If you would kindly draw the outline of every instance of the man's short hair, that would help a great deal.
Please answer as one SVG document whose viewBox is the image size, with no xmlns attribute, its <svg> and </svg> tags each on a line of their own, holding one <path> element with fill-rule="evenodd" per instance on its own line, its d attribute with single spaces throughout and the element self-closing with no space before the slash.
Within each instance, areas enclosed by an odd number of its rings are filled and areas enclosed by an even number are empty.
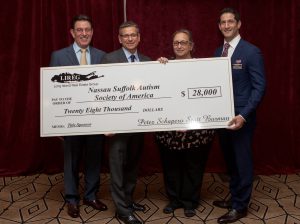
<svg viewBox="0 0 300 224">
<path fill-rule="evenodd" d="M 136 28 L 138 33 L 139 33 L 139 27 L 138 26 L 135 22 L 131 21 L 127 21 L 123 22 L 119 27 L 119 33 L 120 31 L 120 30 L 128 27 L 135 27 Z"/>
<path fill-rule="evenodd" d="M 93 27 L 92 19 L 88 16 L 83 14 L 79 14 L 79 15 L 74 16 L 71 22 L 71 28 L 74 29 L 75 25 L 76 22 L 79 21 L 86 21 L 90 23 L 91 27 Z"/>
<path fill-rule="evenodd" d="M 219 18 L 219 24 L 220 22 L 220 18 L 223 14 L 228 13 L 229 13 L 233 14 L 236 21 L 239 22 L 240 20 L 240 16 L 239 12 L 232 8 L 228 7 L 229 8 L 225 8 L 221 10 Z"/>
</svg>

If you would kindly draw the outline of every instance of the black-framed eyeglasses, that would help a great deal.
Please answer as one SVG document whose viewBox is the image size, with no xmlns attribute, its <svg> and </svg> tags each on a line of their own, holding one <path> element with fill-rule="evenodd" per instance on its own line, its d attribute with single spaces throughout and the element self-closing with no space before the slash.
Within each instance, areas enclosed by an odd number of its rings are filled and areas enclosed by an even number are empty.
<svg viewBox="0 0 300 224">
<path fill-rule="evenodd" d="M 177 46 L 176 47 L 180 45 L 182 46 L 186 46 L 191 42 L 189 41 L 174 41 L 173 44 L 173 46 Z"/>
<path fill-rule="evenodd" d="M 129 39 L 131 37 L 132 38 L 136 38 L 138 35 L 138 33 L 134 33 L 130 34 L 120 34 L 121 37 L 125 39 Z"/>
</svg>

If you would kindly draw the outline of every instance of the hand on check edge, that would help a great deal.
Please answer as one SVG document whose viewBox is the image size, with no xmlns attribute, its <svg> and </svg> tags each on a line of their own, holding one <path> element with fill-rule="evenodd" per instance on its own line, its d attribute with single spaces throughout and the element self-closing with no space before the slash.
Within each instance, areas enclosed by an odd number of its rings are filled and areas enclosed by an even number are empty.
<svg viewBox="0 0 300 224">
<path fill-rule="evenodd" d="M 164 57 L 161 57 L 156 60 L 163 64 L 166 64 L 168 61 L 168 59 Z"/>
<path fill-rule="evenodd" d="M 228 125 L 228 129 L 233 130 L 237 130 L 243 127 L 244 123 L 245 123 L 245 119 L 240 115 L 235 116 L 231 121 L 229 121 Z"/>
</svg>

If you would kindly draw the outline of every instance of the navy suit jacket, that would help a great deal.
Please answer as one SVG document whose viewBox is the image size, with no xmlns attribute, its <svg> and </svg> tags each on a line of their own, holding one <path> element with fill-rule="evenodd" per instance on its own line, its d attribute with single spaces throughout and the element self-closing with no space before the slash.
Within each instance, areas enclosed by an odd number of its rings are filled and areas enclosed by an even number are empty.
<svg viewBox="0 0 300 224">
<path fill-rule="evenodd" d="M 234 99 L 235 113 L 243 116 L 247 121 L 247 117 L 252 113 L 254 113 L 261 100 L 264 94 L 266 84 L 263 58 L 260 50 L 255 46 L 245 40 L 241 39 L 238 44 L 232 55 L 231 60 L 232 71 L 233 91 Z M 215 52 L 215 57 L 221 56 L 223 48 L 221 45 Z"/>
<path fill-rule="evenodd" d="M 68 47 L 58 50 L 53 52 L 51 56 L 50 67 L 57 66 L 67 66 L 80 65 L 80 64 L 76 56 L 75 52 L 73 48 L 73 44 Z M 99 64 L 105 54 L 105 52 L 90 46 L 91 64 Z"/>
<path fill-rule="evenodd" d="M 105 64 L 110 63 L 127 63 L 128 61 L 124 52 L 122 48 L 121 48 L 117 50 L 112 52 L 105 55 L 101 61 L 101 63 Z M 142 61 L 150 61 L 152 60 L 148 57 L 142 54 L 138 53 L 139 60 Z"/>
</svg>

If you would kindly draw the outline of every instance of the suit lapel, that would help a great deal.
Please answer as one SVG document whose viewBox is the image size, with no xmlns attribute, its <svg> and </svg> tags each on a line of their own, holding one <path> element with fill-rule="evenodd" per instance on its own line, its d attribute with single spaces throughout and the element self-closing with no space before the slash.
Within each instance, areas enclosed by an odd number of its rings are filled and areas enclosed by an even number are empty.
<svg viewBox="0 0 300 224">
<path fill-rule="evenodd" d="M 139 60 L 142 62 L 142 61 L 146 61 L 145 57 L 143 55 L 138 53 Z"/>
<path fill-rule="evenodd" d="M 221 57 L 222 52 L 223 48 L 223 46 L 222 46 L 218 48 L 217 49 L 215 52 L 214 56 L 217 57 Z"/>
<path fill-rule="evenodd" d="M 70 45 L 67 49 L 67 55 L 69 62 L 70 60 L 71 65 L 79 65 L 79 63 L 73 48 L 73 45 Z"/>
<path fill-rule="evenodd" d="M 127 58 L 122 48 L 121 47 L 118 51 L 118 60 L 120 63 L 124 63 L 128 62 Z"/>
<path fill-rule="evenodd" d="M 89 48 L 90 50 L 90 54 L 91 64 L 97 64 L 96 59 L 97 61 L 97 58 L 94 50 L 93 47 L 90 46 Z"/>
<path fill-rule="evenodd" d="M 243 40 L 241 39 L 235 49 L 231 58 L 233 64 L 233 62 L 234 62 L 236 58 L 241 58 L 241 57 L 240 55 L 243 50 L 242 51 L 243 47 Z"/>
</svg>

